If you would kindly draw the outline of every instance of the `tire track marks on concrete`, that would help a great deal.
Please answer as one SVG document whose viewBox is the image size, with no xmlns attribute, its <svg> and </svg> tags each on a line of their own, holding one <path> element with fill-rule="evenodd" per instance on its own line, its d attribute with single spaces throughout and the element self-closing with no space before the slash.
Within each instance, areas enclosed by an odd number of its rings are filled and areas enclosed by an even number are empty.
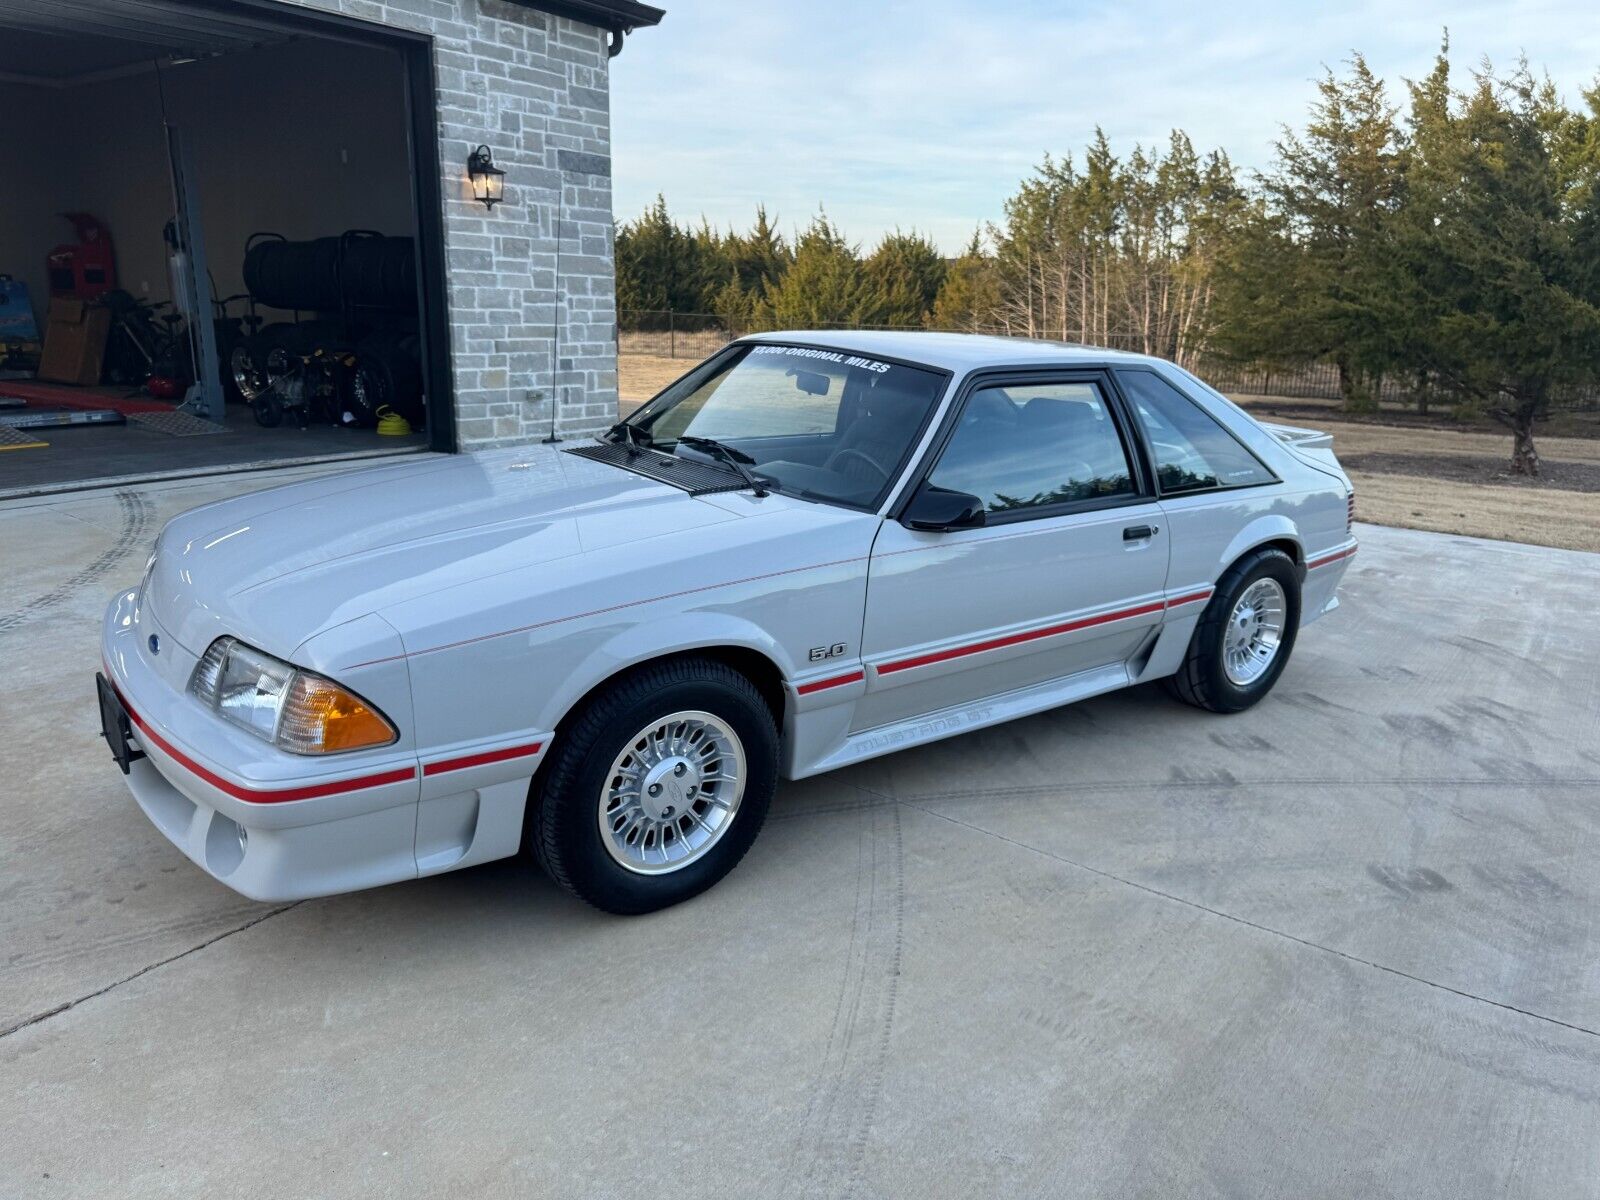
<svg viewBox="0 0 1600 1200">
<path fill-rule="evenodd" d="M 1478 1003 L 1592 1037 L 1600 1038 L 1599 1030 L 1448 985 L 1234 914 L 1028 843 L 915 802 L 909 798 L 893 797 L 878 793 L 886 804 L 907 807 L 978 834 L 1165 901 L 1183 906 L 1261 933 L 1362 966 Z"/>
<path fill-rule="evenodd" d="M 301 901 L 295 901 L 272 909 L 240 925 L 223 931 L 191 947 L 139 969 L 124 977 L 93 991 L 33 1015 L 0 1029 L 0 1040 L 23 1030 L 63 1014 L 82 1004 L 106 994 L 155 970 L 190 956 L 229 937 L 245 931 L 297 906 Z"/>
<path fill-rule="evenodd" d="M 81 589 L 100 578 L 143 544 L 146 539 L 153 509 L 142 493 L 124 489 L 116 494 L 121 514 L 121 528 L 111 546 L 88 564 L 44 594 L 7 613 L 0 615 L 0 634 L 8 633 L 46 616 L 54 609 L 74 598 Z"/>
<path fill-rule="evenodd" d="M 799 1196 L 853 1196 L 863 1192 L 865 1159 L 882 1096 L 894 1026 L 903 951 L 905 893 L 902 813 L 898 806 L 867 810 L 858 842 L 857 886 L 844 971 L 826 1046 L 794 1147 L 788 1174 Z"/>
<path fill-rule="evenodd" d="M 782 821 L 866 811 L 901 803 L 911 804 L 974 800 L 993 801 L 1064 798 L 1085 794 L 1165 793 L 1187 794 L 1195 791 L 1197 781 L 1167 779 L 1142 781 L 1110 781 L 989 788 L 976 788 L 910 793 L 893 798 L 853 782 L 848 784 L 870 798 L 810 806 L 772 814 L 768 821 Z M 1465 789 L 1492 788 L 1540 791 L 1591 788 L 1600 788 L 1600 777 L 1526 777 L 1510 781 L 1504 778 L 1476 776 L 1472 777 L 1391 777 L 1364 779 L 1296 777 L 1233 779 L 1226 784 L 1228 791 L 1297 788 L 1370 788 L 1393 789 L 1448 787 Z"/>
<path fill-rule="evenodd" d="M 204 933 L 207 928 L 215 928 L 219 923 L 238 920 L 259 909 L 259 903 L 247 901 L 220 912 L 194 913 L 139 925 L 133 928 L 106 932 L 94 932 L 80 939 L 54 941 L 8 955 L 4 960 L 4 970 L 25 971 L 78 959 L 91 959 L 121 950 L 135 948 L 143 943 Z"/>
</svg>

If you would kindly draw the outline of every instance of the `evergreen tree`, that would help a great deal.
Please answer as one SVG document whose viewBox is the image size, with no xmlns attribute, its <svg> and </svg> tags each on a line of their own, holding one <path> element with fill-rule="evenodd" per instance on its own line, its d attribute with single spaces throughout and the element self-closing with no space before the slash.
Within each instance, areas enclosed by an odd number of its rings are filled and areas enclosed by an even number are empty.
<svg viewBox="0 0 1600 1200">
<path fill-rule="evenodd" d="M 768 285 L 778 284 L 792 260 L 792 254 L 783 236 L 770 221 L 765 206 L 757 206 L 755 226 L 746 235 L 730 234 L 726 244 L 726 254 L 740 288 L 747 292 L 759 293 Z"/>
<path fill-rule="evenodd" d="M 1344 402 L 1354 407 L 1374 404 L 1383 373 L 1399 360 L 1393 326 L 1385 318 L 1396 283 L 1394 261 L 1384 250 L 1386 231 L 1403 199 L 1406 164 L 1404 140 L 1383 84 L 1356 53 L 1344 78 L 1325 72 L 1303 134 L 1286 129 L 1277 146 L 1277 165 L 1261 181 L 1265 204 L 1240 223 L 1238 242 L 1222 261 L 1219 310 L 1221 340 L 1233 350 L 1284 361 L 1330 359 L 1337 365 Z"/>
<path fill-rule="evenodd" d="M 865 282 L 871 292 L 872 324 L 919 327 L 925 325 L 947 272 L 946 261 L 930 240 L 914 232 L 904 233 L 897 230 L 885 236 L 863 266 Z"/>
<path fill-rule="evenodd" d="M 974 332 L 992 322 L 999 304 L 999 291 L 992 260 L 985 254 L 979 231 L 975 230 L 967 248 L 949 267 L 934 304 L 930 320 L 932 328 Z"/>
<path fill-rule="evenodd" d="M 772 328 L 791 329 L 820 328 L 865 324 L 875 312 L 872 290 L 864 274 L 858 252 L 821 211 L 797 238 L 793 260 L 779 283 L 765 286 L 760 319 Z"/>
<path fill-rule="evenodd" d="M 617 305 L 620 310 L 664 310 L 680 312 L 704 311 L 702 303 L 707 281 L 707 251 L 703 237 L 677 226 L 668 213 L 664 197 L 658 195 L 655 202 L 638 220 L 619 226 L 615 238 Z"/>
<path fill-rule="evenodd" d="M 1467 92 L 1453 92 L 1445 50 L 1428 76 L 1412 86 L 1411 130 L 1414 152 L 1403 222 L 1391 244 L 1409 282 L 1403 297 L 1413 316 L 1405 341 L 1406 357 L 1507 427 L 1513 435 L 1511 471 L 1536 476 L 1540 470 L 1533 435 L 1535 422 L 1549 412 L 1561 389 L 1600 379 L 1600 298 L 1594 287 L 1600 272 L 1600 238 L 1595 237 L 1594 201 L 1600 194 L 1600 155 L 1595 154 L 1589 120 L 1565 110 L 1549 83 L 1536 80 L 1524 64 L 1508 78 L 1498 79 L 1486 67 Z"/>
<path fill-rule="evenodd" d="M 721 318 L 729 332 L 735 335 L 771 327 L 764 300 L 767 291 L 780 283 L 792 260 L 792 254 L 783 236 L 770 221 L 764 206 L 758 206 L 754 226 L 748 234 L 731 232 L 722 244 L 719 265 L 721 284 L 712 297 L 709 309 Z"/>
</svg>

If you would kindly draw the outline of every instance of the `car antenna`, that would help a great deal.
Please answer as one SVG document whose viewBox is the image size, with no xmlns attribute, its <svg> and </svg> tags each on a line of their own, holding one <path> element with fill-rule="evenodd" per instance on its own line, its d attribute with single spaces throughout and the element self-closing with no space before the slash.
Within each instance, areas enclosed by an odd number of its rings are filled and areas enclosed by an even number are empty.
<svg viewBox="0 0 1600 1200">
<path fill-rule="evenodd" d="M 551 411 L 549 435 L 541 441 L 545 444 L 555 444 L 561 441 L 556 431 L 560 392 L 560 371 L 559 360 L 560 332 L 564 311 L 561 272 L 565 172 L 558 166 L 558 196 L 555 231 L 555 271 L 553 285 Z"/>
</svg>

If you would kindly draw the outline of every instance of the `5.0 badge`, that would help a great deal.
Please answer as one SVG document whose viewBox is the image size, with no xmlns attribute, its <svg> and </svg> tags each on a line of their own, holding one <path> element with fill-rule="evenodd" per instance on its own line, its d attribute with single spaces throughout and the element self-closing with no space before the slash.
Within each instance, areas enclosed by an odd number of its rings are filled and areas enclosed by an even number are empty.
<svg viewBox="0 0 1600 1200">
<path fill-rule="evenodd" d="M 848 646 L 844 643 L 836 643 L 829 646 L 822 646 L 811 648 L 808 653 L 808 659 L 812 662 L 818 662 L 845 655 Z"/>
</svg>

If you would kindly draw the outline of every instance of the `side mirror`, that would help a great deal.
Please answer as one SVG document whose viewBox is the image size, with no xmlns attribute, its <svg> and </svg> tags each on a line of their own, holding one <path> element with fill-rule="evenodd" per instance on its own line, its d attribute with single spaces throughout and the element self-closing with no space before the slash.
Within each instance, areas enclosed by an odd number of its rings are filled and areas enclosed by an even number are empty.
<svg viewBox="0 0 1600 1200">
<path fill-rule="evenodd" d="M 937 487 L 925 482 L 915 494 L 901 517 L 901 523 L 910 529 L 926 531 L 945 531 L 984 526 L 985 512 L 982 501 L 972 494 Z"/>
</svg>

